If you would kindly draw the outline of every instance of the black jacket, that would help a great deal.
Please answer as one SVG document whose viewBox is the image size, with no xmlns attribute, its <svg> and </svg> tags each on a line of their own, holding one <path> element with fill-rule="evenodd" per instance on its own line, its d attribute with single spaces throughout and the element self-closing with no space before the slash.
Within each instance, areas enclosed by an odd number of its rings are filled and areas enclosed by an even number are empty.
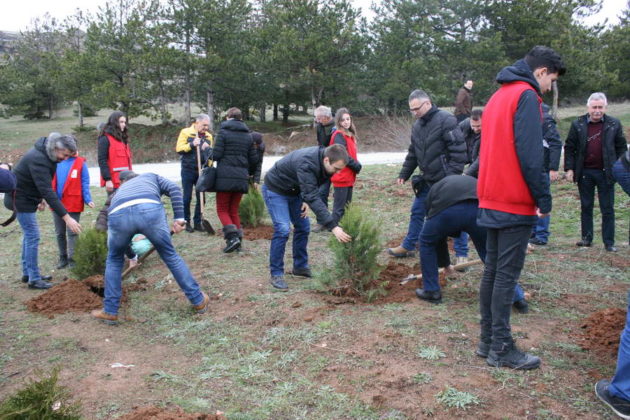
<svg viewBox="0 0 630 420">
<path fill-rule="evenodd" d="M 324 148 L 315 146 L 296 150 L 288 154 L 278 161 L 274 165 L 266 174 L 264 182 L 267 188 L 275 193 L 287 196 L 295 196 L 300 195 L 303 201 L 307 203 L 316 216 L 317 222 L 331 231 L 336 225 L 332 216 L 321 199 L 318 187 L 330 179 L 331 175 L 327 174 L 323 166 Z"/>
<path fill-rule="evenodd" d="M 545 169 L 548 173 L 551 170 L 558 171 L 562 148 L 562 142 L 556 126 L 556 122 L 555 121 L 550 113 L 550 107 L 544 103 L 542 104 L 543 116 L 543 125 L 542 129 L 543 135 L 543 143 L 545 155 Z"/>
<path fill-rule="evenodd" d="M 587 145 L 588 128 L 587 126 L 589 117 L 587 113 L 572 122 L 564 147 L 565 152 L 564 171 L 574 170 L 574 182 L 576 182 L 581 178 Z M 619 120 L 608 115 L 604 115 L 603 120 L 603 130 L 602 137 L 604 170 L 609 183 L 613 183 L 612 170 L 612 166 L 616 161 L 627 149 L 627 145 L 622 126 Z"/>
<path fill-rule="evenodd" d="M 242 121 L 233 119 L 222 122 L 216 138 L 214 149 L 212 154 L 212 158 L 217 164 L 217 176 L 215 186 L 216 192 L 238 192 L 247 193 L 249 184 L 250 168 L 258 163 L 258 156 L 256 150 L 253 145 L 253 140 L 248 127 Z"/>
<path fill-rule="evenodd" d="M 470 118 L 467 118 L 459 123 L 459 126 L 462 132 L 464 140 L 466 144 L 467 156 L 467 163 L 472 163 L 478 158 L 481 135 L 481 132 L 477 133 L 472 130 L 470 123 Z"/>
<path fill-rule="evenodd" d="M 432 186 L 425 200 L 426 218 L 428 219 L 449 207 L 461 202 L 471 200 L 478 201 L 477 192 L 477 179 L 470 176 L 452 175 L 444 178 Z"/>
<path fill-rule="evenodd" d="M 331 137 L 334 130 L 334 123 L 332 120 L 328 125 L 323 125 L 320 123 L 316 123 L 317 136 L 317 140 L 320 147 L 328 147 L 331 142 Z"/>
<path fill-rule="evenodd" d="M 426 114 L 415 122 L 412 129 L 411 140 L 408 152 L 398 178 L 406 180 L 412 175 L 415 169 L 419 166 L 423 179 L 430 186 L 448 175 L 460 175 L 467 160 L 466 147 L 461 130 L 458 125 L 455 116 L 434 106 Z"/>
<path fill-rule="evenodd" d="M 48 156 L 46 149 L 47 139 L 45 136 L 36 141 L 35 145 L 23 156 L 14 169 L 14 174 L 16 175 L 17 183 L 15 198 L 15 205 L 18 212 L 35 212 L 39 203 L 44 199 L 56 214 L 61 217 L 65 216 L 68 213 L 52 187 L 52 180 L 56 171 L 57 163 L 52 161 Z"/>
</svg>

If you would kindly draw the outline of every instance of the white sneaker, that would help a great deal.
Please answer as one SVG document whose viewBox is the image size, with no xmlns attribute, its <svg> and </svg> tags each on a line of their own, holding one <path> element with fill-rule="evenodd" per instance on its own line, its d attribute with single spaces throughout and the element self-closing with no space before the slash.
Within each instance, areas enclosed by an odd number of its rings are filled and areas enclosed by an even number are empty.
<svg viewBox="0 0 630 420">
<path fill-rule="evenodd" d="M 468 257 L 457 257 L 456 260 L 456 265 L 458 265 L 463 264 L 468 262 Z M 460 272 L 464 272 L 468 270 L 467 269 L 466 267 L 462 268 L 456 268 L 456 270 Z"/>
</svg>

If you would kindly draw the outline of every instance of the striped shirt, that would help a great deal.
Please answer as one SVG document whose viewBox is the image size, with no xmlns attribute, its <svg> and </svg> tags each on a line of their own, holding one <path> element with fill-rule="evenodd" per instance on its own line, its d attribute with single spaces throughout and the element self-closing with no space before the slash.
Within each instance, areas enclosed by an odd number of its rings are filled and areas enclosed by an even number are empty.
<svg viewBox="0 0 630 420">
<path fill-rule="evenodd" d="M 166 195 L 170 197 L 174 215 L 174 219 L 184 219 L 184 213 L 183 200 L 181 188 L 174 183 L 154 173 L 145 173 L 123 183 L 113 197 L 109 208 L 110 212 L 125 203 L 134 200 L 148 200 L 161 202 L 161 196 Z"/>
</svg>

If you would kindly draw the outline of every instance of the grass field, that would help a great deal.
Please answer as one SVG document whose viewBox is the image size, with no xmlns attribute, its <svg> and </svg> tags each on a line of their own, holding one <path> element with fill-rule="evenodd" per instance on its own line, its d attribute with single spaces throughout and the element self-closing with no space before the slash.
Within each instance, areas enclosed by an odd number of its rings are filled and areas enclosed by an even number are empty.
<svg viewBox="0 0 630 420">
<path fill-rule="evenodd" d="M 529 315 L 512 314 L 512 329 L 521 347 L 543 358 L 541 370 L 522 372 L 491 368 L 474 354 L 479 333 L 477 291 L 482 268 L 476 266 L 444 287 L 444 304 L 436 306 L 415 299 L 412 285 L 392 287 L 397 298 L 369 304 L 340 299 L 313 291 L 312 282 L 288 276 L 290 291 L 279 294 L 268 285 L 268 240 L 245 242 L 243 253 L 223 255 L 221 238 L 184 232 L 174 237 L 175 245 L 204 289 L 215 296 L 209 314 L 194 316 L 167 269 L 154 254 L 125 283 L 143 286 L 132 294 L 122 311 L 124 322 L 113 328 L 92 320 L 88 313 L 70 313 L 48 317 L 26 311 L 24 302 L 42 292 L 27 290 L 19 280 L 20 231 L 16 223 L 1 231 L 0 271 L 0 400 L 12 393 L 38 370 L 49 371 L 55 366 L 61 367 L 61 383 L 69 387 L 76 400 L 81 402 L 85 419 L 112 419 L 142 405 L 180 406 L 189 411 L 224 411 L 230 420 L 289 419 L 457 419 L 611 419 L 610 412 L 594 396 L 593 383 L 613 374 L 615 354 L 597 355 L 579 348 L 576 337 L 583 317 L 607 307 L 625 308 L 630 278 L 630 249 L 627 242 L 630 199 L 616 188 L 616 236 L 619 253 L 603 252 L 597 211 L 595 245 L 587 249 L 573 246 L 579 235 L 579 205 L 575 185 L 563 182 L 553 184 L 554 200 L 550 244 L 528 255 L 520 282 L 532 296 Z M 355 199 L 382 225 L 382 242 L 397 242 L 405 234 L 412 197 L 409 186 L 394 186 L 398 165 L 365 166 L 355 189 Z M 44 273 L 53 273 L 57 282 L 69 273 L 53 270 L 58 255 L 49 211 L 39 213 L 42 235 L 39 260 Z M 331 258 L 326 246 L 330 233 L 311 234 L 309 246 L 310 261 L 316 273 L 330 268 Z M 215 228 L 218 224 L 212 199 L 205 211 Z M 80 221 L 89 227 L 97 212 L 88 209 Z M 93 190 L 97 205 L 104 201 L 103 190 Z M 133 364 L 128 368 L 111 368 L 112 363 Z M 385 252 L 378 257 L 384 265 L 389 260 Z M 411 268 L 418 260 L 401 260 Z"/>
</svg>

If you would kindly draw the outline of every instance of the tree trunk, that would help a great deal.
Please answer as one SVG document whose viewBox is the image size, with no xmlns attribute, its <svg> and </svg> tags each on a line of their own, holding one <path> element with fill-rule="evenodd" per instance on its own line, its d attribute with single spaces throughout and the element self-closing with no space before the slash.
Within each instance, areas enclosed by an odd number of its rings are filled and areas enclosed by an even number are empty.
<svg viewBox="0 0 630 420">
<path fill-rule="evenodd" d="M 282 121 L 284 125 L 288 125 L 288 120 L 290 111 L 288 103 L 282 106 L 282 115 L 283 113 Z"/>
<path fill-rule="evenodd" d="M 266 104 L 261 104 L 259 110 L 259 116 L 260 122 L 266 122 Z"/>
<path fill-rule="evenodd" d="M 278 105 L 274 103 L 273 106 L 273 121 L 278 121 Z"/>
<path fill-rule="evenodd" d="M 214 93 L 210 86 L 208 86 L 207 93 L 207 113 L 210 118 L 209 119 L 209 131 L 214 133 L 215 106 L 214 99 Z"/>
<path fill-rule="evenodd" d="M 186 58 L 184 88 L 184 117 L 186 120 L 186 124 L 190 123 L 192 119 L 191 110 L 191 94 L 190 59 L 190 51 L 191 47 L 190 34 L 187 29 L 185 37 Z"/>
<path fill-rule="evenodd" d="M 82 128 L 84 127 L 83 106 L 81 102 L 82 101 L 78 101 L 78 113 L 79 123 L 79 127 Z"/>
<path fill-rule="evenodd" d="M 54 97 L 50 96 L 48 102 L 48 115 L 49 119 L 52 119 L 53 117 L 53 98 Z"/>
<path fill-rule="evenodd" d="M 552 85 L 553 96 L 552 111 L 552 116 L 557 122 L 558 112 L 558 101 L 559 91 L 558 89 L 557 82 L 553 80 Z"/>
</svg>

